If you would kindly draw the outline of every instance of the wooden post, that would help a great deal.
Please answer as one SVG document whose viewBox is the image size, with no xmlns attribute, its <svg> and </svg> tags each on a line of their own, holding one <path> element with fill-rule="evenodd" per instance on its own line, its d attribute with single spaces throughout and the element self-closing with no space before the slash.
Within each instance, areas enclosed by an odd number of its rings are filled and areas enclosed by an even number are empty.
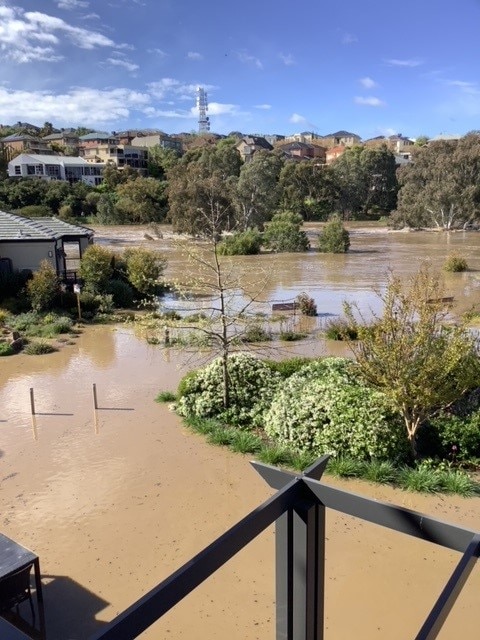
<svg viewBox="0 0 480 640">
<path fill-rule="evenodd" d="M 93 395 L 94 409 L 97 410 L 98 408 L 97 394 L 96 385 L 97 384 L 93 383 Z"/>
<path fill-rule="evenodd" d="M 36 413 L 35 408 L 34 393 L 34 389 L 32 388 L 30 388 L 30 395 L 31 413 L 33 417 Z"/>
</svg>

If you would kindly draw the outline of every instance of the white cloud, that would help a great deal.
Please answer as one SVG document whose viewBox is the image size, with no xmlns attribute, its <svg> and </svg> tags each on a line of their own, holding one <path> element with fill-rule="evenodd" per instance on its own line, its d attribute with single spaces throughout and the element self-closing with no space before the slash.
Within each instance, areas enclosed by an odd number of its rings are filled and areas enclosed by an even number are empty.
<svg viewBox="0 0 480 640">
<path fill-rule="evenodd" d="M 307 119 L 303 116 L 299 114 L 295 113 L 294 113 L 290 116 L 289 120 L 291 123 L 300 124 L 307 124 Z"/>
<path fill-rule="evenodd" d="M 474 82 L 465 81 L 457 80 L 451 80 L 446 82 L 447 86 L 452 86 L 458 88 L 463 93 L 470 95 L 480 95 L 480 90 L 478 84 Z"/>
<path fill-rule="evenodd" d="M 26 12 L 17 7 L 8 7 L 4 5 L 0 7 L 0 49 L 8 59 L 18 63 L 25 63 L 38 60 L 53 62 L 64 58 L 54 49 L 62 44 L 62 38 L 67 40 L 74 45 L 84 49 L 93 49 L 102 47 L 125 48 L 125 45 L 118 45 L 108 37 L 98 32 L 70 25 L 62 19 L 39 12 Z"/>
<path fill-rule="evenodd" d="M 344 33 L 341 40 L 342 44 L 347 45 L 352 44 L 358 42 L 358 37 L 350 33 Z"/>
<path fill-rule="evenodd" d="M 208 106 L 208 111 L 210 115 L 218 116 L 219 115 L 238 115 L 239 113 L 238 106 L 233 104 L 227 104 L 215 102 L 210 102 Z M 195 112 L 197 112 L 196 109 L 195 107 Z"/>
<path fill-rule="evenodd" d="M 289 54 L 285 54 L 279 53 L 279 57 L 286 66 L 290 66 L 295 64 L 295 61 L 293 55 Z"/>
<path fill-rule="evenodd" d="M 132 111 L 142 110 L 151 103 L 151 99 L 148 94 L 134 91 L 124 88 L 101 90 L 79 87 L 73 88 L 62 94 L 56 94 L 39 91 L 15 91 L 0 87 L 0 121 L 6 122 L 10 121 L 25 120 L 34 123 L 41 124 L 46 121 L 52 121 L 68 125 L 76 124 L 94 126 L 117 122 L 128 118 Z"/>
<path fill-rule="evenodd" d="M 80 17 L 85 20 L 96 19 L 100 19 L 100 17 L 98 14 L 91 12 L 93 13 L 91 13 L 86 14 Z"/>
<path fill-rule="evenodd" d="M 57 0 L 57 4 L 58 8 L 62 9 L 71 10 L 76 9 L 85 8 L 89 6 L 89 2 L 86 0 Z"/>
<path fill-rule="evenodd" d="M 122 67 L 131 72 L 136 71 L 139 67 L 140 66 L 136 64 L 122 58 L 107 58 L 106 62 L 114 66 L 118 66 Z"/>
<path fill-rule="evenodd" d="M 154 48 L 152 49 L 148 49 L 148 53 L 151 53 L 156 55 L 161 58 L 164 58 L 168 56 L 168 54 L 162 50 L 158 48 Z"/>
<path fill-rule="evenodd" d="M 354 97 L 354 102 L 359 105 L 369 106 L 376 107 L 382 107 L 386 105 L 386 103 L 378 98 L 373 96 L 364 97 L 360 96 Z"/>
<path fill-rule="evenodd" d="M 262 110 L 268 110 L 272 108 L 272 105 L 268 104 L 258 104 L 260 105 L 255 105 L 255 107 L 254 108 Z"/>
<path fill-rule="evenodd" d="M 423 64 L 423 61 L 416 59 L 388 59 L 385 61 L 388 65 L 392 66 L 412 68 L 417 67 Z"/>
<path fill-rule="evenodd" d="M 149 91 L 156 99 L 164 101 L 173 96 L 177 99 L 186 100 L 193 100 L 198 86 L 198 84 L 188 83 L 184 83 L 178 80 L 171 78 L 163 78 L 158 81 L 154 82 L 148 84 Z M 200 84 L 206 92 L 216 88 L 212 85 Z"/>
<path fill-rule="evenodd" d="M 361 85 L 367 89 L 371 89 L 376 87 L 377 83 L 371 78 L 367 76 L 366 77 L 362 77 L 359 81 Z"/>
<path fill-rule="evenodd" d="M 197 52 L 195 52 L 189 51 L 186 57 L 190 60 L 194 60 L 196 61 L 203 60 L 203 55 Z"/>
<path fill-rule="evenodd" d="M 256 57 L 245 52 L 240 52 L 236 54 L 241 63 L 243 63 L 252 65 L 259 69 L 263 69 L 263 65 L 261 61 Z"/>
</svg>

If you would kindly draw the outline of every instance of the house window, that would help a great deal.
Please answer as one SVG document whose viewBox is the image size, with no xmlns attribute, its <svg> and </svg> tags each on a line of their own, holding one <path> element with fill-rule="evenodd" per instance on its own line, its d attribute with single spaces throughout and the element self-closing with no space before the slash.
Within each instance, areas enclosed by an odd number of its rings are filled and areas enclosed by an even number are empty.
<svg viewBox="0 0 480 640">
<path fill-rule="evenodd" d="M 33 165 L 27 165 L 27 175 L 35 175 L 35 166 Z"/>
<path fill-rule="evenodd" d="M 21 166 L 17 165 L 16 164 L 14 168 L 15 174 L 16 175 L 21 175 Z"/>
<path fill-rule="evenodd" d="M 35 165 L 35 171 L 36 175 L 43 175 L 44 171 L 43 170 L 43 165 Z"/>
<path fill-rule="evenodd" d="M 60 175 L 60 167 L 57 165 L 46 165 L 46 173 L 48 176 L 55 177 L 59 177 Z"/>
</svg>

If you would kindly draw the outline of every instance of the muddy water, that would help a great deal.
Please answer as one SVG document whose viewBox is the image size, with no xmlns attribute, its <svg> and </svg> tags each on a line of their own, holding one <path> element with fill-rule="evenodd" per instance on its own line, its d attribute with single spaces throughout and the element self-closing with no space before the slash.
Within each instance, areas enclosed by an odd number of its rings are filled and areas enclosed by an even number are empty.
<svg viewBox="0 0 480 640">
<path fill-rule="evenodd" d="M 159 389 L 174 389 L 185 369 L 192 365 L 191 354 L 171 352 L 167 356 L 127 328 L 98 326 L 85 331 L 74 344 L 46 357 L 19 356 L 0 360 L 0 531 L 38 552 L 45 577 L 45 594 L 49 640 L 84 639 L 142 595 L 271 494 L 243 457 L 206 444 L 202 438 L 186 431 L 168 407 L 152 402 Z M 329 512 L 327 526 L 327 638 L 333 640 L 383 638 L 397 640 L 414 636 L 458 559 L 459 555 Z M 274 637 L 273 533 L 270 529 L 144 635 L 145 639 L 261 639 Z M 318 268 L 317 304 L 323 297 L 333 311 L 335 296 L 326 295 L 324 288 L 337 286 L 338 298 L 348 289 L 348 278 L 356 277 L 356 292 L 367 291 L 367 283 L 389 263 L 402 274 L 413 271 L 413 256 L 420 260 L 427 250 L 439 264 L 449 250 L 443 236 L 409 234 L 394 241 L 387 234 L 370 236 L 370 243 L 382 248 L 392 241 L 396 262 L 367 251 L 368 241 L 358 234 L 357 274 L 342 256 L 334 269 Z M 348 489 L 412 508 L 475 529 L 480 529 L 480 501 L 446 497 L 425 497 L 357 483 L 345 483 Z M 476 568 L 441 635 L 443 639 L 478 637 L 477 606 L 480 576 Z M 295 267 L 306 280 L 298 285 L 291 274 L 296 260 L 283 259 L 282 283 L 272 294 L 286 297 L 314 280 L 311 269 Z M 467 305 L 479 295 L 473 272 L 453 280 L 452 290 Z M 476 236 L 457 235 L 451 241 L 469 249 L 469 264 L 477 262 Z M 182 269 L 181 257 L 170 247 L 170 270 Z M 32 425 L 28 389 L 34 388 L 37 416 Z M 293 352 L 316 352 L 318 344 L 291 347 Z M 97 384 L 99 409 L 95 417 L 91 384 Z M 123 246 L 136 241 L 130 235 Z"/>
</svg>

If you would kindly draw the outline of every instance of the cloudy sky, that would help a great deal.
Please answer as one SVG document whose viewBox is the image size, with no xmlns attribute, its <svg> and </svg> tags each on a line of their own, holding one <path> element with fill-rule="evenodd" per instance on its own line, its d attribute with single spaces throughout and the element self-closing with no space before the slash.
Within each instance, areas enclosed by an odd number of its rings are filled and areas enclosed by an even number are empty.
<svg viewBox="0 0 480 640">
<path fill-rule="evenodd" d="M 199 84 L 207 89 L 212 132 L 225 133 L 234 130 L 252 133 L 291 133 L 308 129 L 324 134 L 344 128 L 365 138 L 399 132 L 412 137 L 445 133 L 461 133 L 480 128 L 480 0 L 404 0 L 395 3 L 385 0 L 198 0 L 0 0 L 0 124 L 28 121 L 40 125 L 48 121 L 59 127 L 83 125 L 99 130 L 117 130 L 138 127 L 158 128 L 167 132 L 196 131 L 195 88 Z"/>
</svg>

